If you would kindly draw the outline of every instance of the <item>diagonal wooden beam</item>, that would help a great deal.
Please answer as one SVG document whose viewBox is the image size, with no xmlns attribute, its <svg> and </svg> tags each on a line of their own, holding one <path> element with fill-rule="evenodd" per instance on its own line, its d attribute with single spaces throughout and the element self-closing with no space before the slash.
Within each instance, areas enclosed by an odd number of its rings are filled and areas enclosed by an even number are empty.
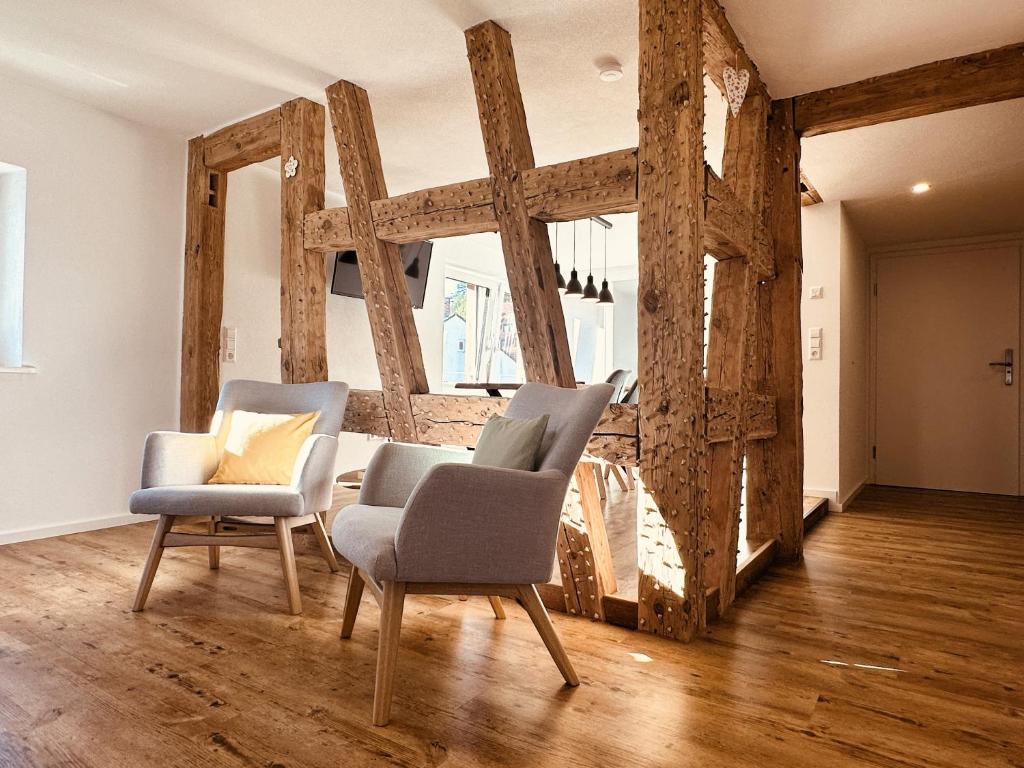
<svg viewBox="0 0 1024 768">
<path fill-rule="evenodd" d="M 415 441 L 417 437 L 410 395 L 429 391 L 421 351 L 398 246 L 379 239 L 374 230 L 371 201 L 388 198 L 367 91 L 347 81 L 338 81 L 327 88 L 327 96 L 339 157 L 340 169 L 348 203 L 348 218 L 358 259 L 359 269 L 382 385 L 391 434 L 397 440 Z"/>
<path fill-rule="evenodd" d="M 640 0 L 640 42 L 638 186 L 639 266 L 638 360 L 641 476 L 645 490 L 638 502 L 639 622 L 640 629 L 684 640 L 690 640 L 705 624 L 703 557 L 707 515 L 707 479 L 703 353 L 704 210 L 702 30 L 700 0 Z"/>
<path fill-rule="evenodd" d="M 931 63 L 799 96 L 795 100 L 795 126 L 798 134 L 806 137 L 1006 100 L 1024 97 L 1024 42 Z"/>
<path fill-rule="evenodd" d="M 281 201 L 281 379 L 285 384 L 324 381 L 328 378 L 326 343 L 326 279 L 323 256 L 315 251 L 305 249 L 302 229 L 305 215 L 323 208 L 325 193 L 324 131 L 325 115 L 323 105 L 301 98 L 287 102 L 280 107 Z"/>
<path fill-rule="evenodd" d="M 281 127 L 281 108 L 278 107 L 228 126 L 206 137 L 204 143 L 204 161 L 207 167 L 224 172 L 235 170 L 251 164 L 265 161 L 278 155 L 280 151 L 282 134 Z"/>
<path fill-rule="evenodd" d="M 702 0 L 703 50 L 704 68 L 708 75 L 724 95 L 725 91 L 723 72 L 726 67 L 738 67 L 751 73 L 747 91 L 748 98 L 758 96 L 767 102 L 771 100 L 768 91 L 760 77 L 757 67 L 747 54 L 727 18 L 724 10 L 717 0 Z"/>
<path fill-rule="evenodd" d="M 526 205 L 522 174 L 535 166 L 534 158 L 517 78 L 511 40 L 507 31 L 490 20 L 465 31 L 466 39 L 491 182 L 494 211 L 501 238 L 525 367 L 529 379 L 574 388 L 575 380 L 547 231 L 543 223 L 530 217 Z"/>
<path fill-rule="evenodd" d="M 575 378 L 547 230 L 543 222 L 530 216 L 524 188 L 524 175 L 536 167 L 517 78 L 512 43 L 507 31 L 489 20 L 466 31 L 466 42 L 489 171 L 494 215 L 500 233 L 521 348 L 528 380 L 575 388 Z M 558 537 L 558 559 L 568 611 L 595 618 L 603 618 L 603 595 L 616 589 L 603 522 L 596 524 L 603 511 L 591 507 L 596 496 L 588 486 L 596 481 L 593 472 L 576 471 L 564 506 Z"/>
</svg>

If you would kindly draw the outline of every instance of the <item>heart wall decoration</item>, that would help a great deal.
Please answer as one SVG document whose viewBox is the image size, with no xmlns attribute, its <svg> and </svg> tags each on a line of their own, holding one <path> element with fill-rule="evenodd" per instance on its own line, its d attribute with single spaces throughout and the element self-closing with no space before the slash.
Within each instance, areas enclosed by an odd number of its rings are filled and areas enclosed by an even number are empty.
<svg viewBox="0 0 1024 768">
<path fill-rule="evenodd" d="M 749 71 L 728 66 L 724 68 L 723 75 L 727 99 L 733 118 L 738 115 L 749 85 L 750 75 Z"/>
</svg>

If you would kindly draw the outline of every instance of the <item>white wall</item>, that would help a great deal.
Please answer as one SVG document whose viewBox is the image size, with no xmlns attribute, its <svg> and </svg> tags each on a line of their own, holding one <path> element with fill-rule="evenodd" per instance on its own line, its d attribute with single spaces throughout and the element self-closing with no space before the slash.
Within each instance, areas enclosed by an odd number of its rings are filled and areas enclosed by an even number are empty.
<svg viewBox="0 0 1024 768">
<path fill-rule="evenodd" d="M 868 478 L 868 386 L 869 258 L 862 240 L 852 228 L 842 202 L 837 201 L 802 208 L 802 223 L 804 267 L 801 309 L 804 399 L 805 492 L 829 498 L 835 508 L 841 508 Z M 809 360 L 810 328 L 822 328 L 822 359 Z M 809 299 L 813 286 L 822 288 L 821 299 Z"/>
<path fill-rule="evenodd" d="M 24 364 L 38 367 L 36 375 L 0 374 L 0 543 L 90 528 L 127 520 L 127 498 L 138 486 L 144 437 L 150 430 L 176 428 L 182 273 L 185 143 L 178 138 L 119 119 L 7 76 L 0 80 L 0 161 L 27 168 L 26 256 L 24 278 Z"/>
</svg>

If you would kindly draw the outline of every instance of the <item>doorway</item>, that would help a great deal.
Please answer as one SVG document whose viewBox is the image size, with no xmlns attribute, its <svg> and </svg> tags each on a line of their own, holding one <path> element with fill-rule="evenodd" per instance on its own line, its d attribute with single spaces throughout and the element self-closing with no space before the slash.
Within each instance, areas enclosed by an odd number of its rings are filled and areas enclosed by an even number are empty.
<svg viewBox="0 0 1024 768">
<path fill-rule="evenodd" d="M 873 322 L 874 476 L 876 484 L 1009 495 L 1021 494 L 1021 409 L 1019 365 L 1021 350 L 1021 243 L 1004 241 L 942 247 L 920 248 L 876 254 L 874 261 L 873 290 Z"/>
</svg>

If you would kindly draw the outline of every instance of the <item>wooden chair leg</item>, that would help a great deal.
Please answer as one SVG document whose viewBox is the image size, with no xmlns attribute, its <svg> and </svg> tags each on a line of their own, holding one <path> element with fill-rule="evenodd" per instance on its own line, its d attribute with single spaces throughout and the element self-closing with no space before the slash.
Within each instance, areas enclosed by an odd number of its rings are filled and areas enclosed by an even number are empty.
<svg viewBox="0 0 1024 768">
<path fill-rule="evenodd" d="M 150 549 L 143 571 L 136 595 L 132 610 L 138 612 L 144 609 L 154 578 L 162 556 L 164 539 L 173 526 L 175 517 L 171 515 L 161 515 L 157 523 Z"/>
<path fill-rule="evenodd" d="M 208 546 L 209 569 L 219 569 L 220 562 L 221 546 Z M 211 535 L 217 533 L 219 528 L 219 522 L 220 518 L 217 516 L 211 516 L 208 525 L 208 530 Z"/>
<path fill-rule="evenodd" d="M 499 596 L 489 596 L 488 599 L 495 615 L 495 619 L 502 620 L 506 619 L 506 614 L 505 612 Z"/>
<path fill-rule="evenodd" d="M 621 491 L 628 491 L 628 485 L 627 481 L 623 475 L 621 468 L 615 465 L 608 464 L 611 475 L 613 475 Z"/>
<path fill-rule="evenodd" d="M 602 471 L 601 463 L 593 462 L 592 464 L 598 491 L 599 498 L 604 501 L 607 497 L 607 486 Z"/>
<path fill-rule="evenodd" d="M 633 468 L 630 466 L 624 466 L 621 468 L 625 476 L 627 489 L 631 491 L 635 490 L 635 481 L 633 473 Z"/>
<path fill-rule="evenodd" d="M 350 638 L 353 630 L 365 584 L 356 567 L 352 565 L 347 589 L 340 638 L 345 639 Z"/>
<path fill-rule="evenodd" d="M 286 518 L 280 517 L 275 517 L 275 528 L 278 540 L 283 573 L 286 586 L 290 613 L 296 615 L 302 612 L 292 534 Z"/>
<path fill-rule="evenodd" d="M 523 585 L 516 587 L 524 607 L 528 613 L 556 665 L 569 686 L 579 686 L 579 680 L 569 658 L 564 649 L 536 589 L 535 585 Z"/>
<path fill-rule="evenodd" d="M 404 604 L 405 584 L 401 582 L 385 582 L 381 607 L 380 630 L 373 709 L 373 723 L 378 726 L 388 725 L 393 694 L 393 687 Z"/>
<path fill-rule="evenodd" d="M 312 526 L 324 558 L 327 562 L 329 567 L 332 572 L 338 572 L 339 568 L 334 551 L 325 529 L 324 521 L 320 515 L 316 513 Z"/>
</svg>

